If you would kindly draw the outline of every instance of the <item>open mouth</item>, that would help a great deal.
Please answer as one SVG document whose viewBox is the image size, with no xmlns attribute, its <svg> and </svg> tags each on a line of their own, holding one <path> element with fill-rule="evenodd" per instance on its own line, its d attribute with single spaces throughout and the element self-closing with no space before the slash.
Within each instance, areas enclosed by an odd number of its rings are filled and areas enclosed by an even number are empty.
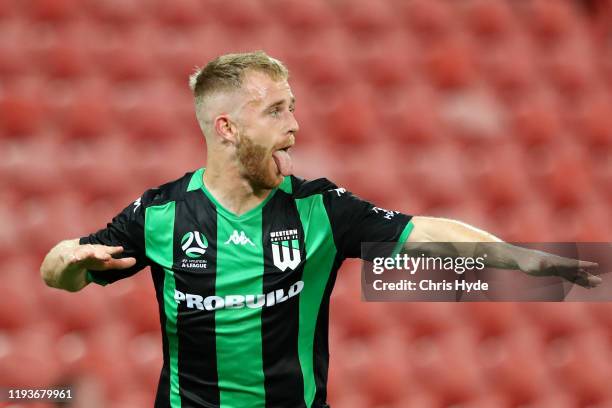
<svg viewBox="0 0 612 408">
<path fill-rule="evenodd" d="M 278 149 L 280 151 L 289 152 L 290 148 L 291 150 L 292 145 L 288 145 L 288 146 Z"/>
<path fill-rule="evenodd" d="M 292 174 L 293 170 L 293 165 L 292 160 L 289 154 L 289 151 L 292 145 L 288 145 L 277 150 L 273 153 L 273 157 L 278 169 L 279 173 L 285 176 Z"/>
</svg>

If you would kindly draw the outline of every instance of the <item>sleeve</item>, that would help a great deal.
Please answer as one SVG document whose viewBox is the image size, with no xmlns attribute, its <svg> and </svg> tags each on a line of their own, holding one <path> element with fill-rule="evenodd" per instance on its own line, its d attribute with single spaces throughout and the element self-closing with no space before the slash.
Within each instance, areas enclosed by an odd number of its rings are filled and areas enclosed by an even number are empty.
<svg viewBox="0 0 612 408">
<path fill-rule="evenodd" d="M 346 258 L 360 258 L 369 260 L 375 256 L 373 251 L 382 256 L 393 256 L 398 253 L 412 231 L 413 225 L 411 221 L 412 216 L 395 211 L 382 208 L 360 198 L 343 188 L 339 188 L 332 183 L 332 187 L 323 192 L 324 201 L 330 220 L 335 242 L 339 252 Z M 367 245 L 371 250 L 362 253 L 362 243 L 382 243 L 378 245 Z"/>
<path fill-rule="evenodd" d="M 132 276 L 149 264 L 145 254 L 144 233 L 144 216 L 145 212 L 143 202 L 143 198 L 141 197 L 128 206 L 116 216 L 112 220 L 105 228 L 98 231 L 87 236 L 81 237 L 79 241 L 80 244 L 98 244 L 112 246 L 123 246 L 124 250 L 117 258 L 134 257 L 137 262 L 133 267 L 127 269 L 98 271 L 87 270 L 87 280 L 101 285 L 105 285 Z"/>
</svg>

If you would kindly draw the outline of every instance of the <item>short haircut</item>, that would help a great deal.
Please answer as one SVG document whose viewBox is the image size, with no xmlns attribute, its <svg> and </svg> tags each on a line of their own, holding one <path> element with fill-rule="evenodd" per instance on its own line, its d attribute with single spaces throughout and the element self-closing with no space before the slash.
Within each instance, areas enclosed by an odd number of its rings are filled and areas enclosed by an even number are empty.
<svg viewBox="0 0 612 408">
<path fill-rule="evenodd" d="M 189 85 L 194 95 L 197 113 L 200 110 L 204 97 L 219 91 L 228 91 L 240 89 L 246 72 L 251 71 L 257 71 L 268 75 L 274 80 L 286 80 L 289 76 L 289 72 L 282 62 L 276 59 L 271 57 L 262 51 L 257 51 L 246 53 L 233 53 L 220 56 L 211 61 L 202 68 L 197 68 L 195 72 L 189 77 Z"/>
</svg>

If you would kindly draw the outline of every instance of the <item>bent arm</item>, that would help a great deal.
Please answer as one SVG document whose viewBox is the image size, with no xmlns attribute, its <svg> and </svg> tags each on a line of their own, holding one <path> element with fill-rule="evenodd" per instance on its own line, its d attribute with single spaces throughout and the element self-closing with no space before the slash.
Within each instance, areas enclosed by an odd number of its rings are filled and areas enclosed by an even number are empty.
<svg viewBox="0 0 612 408">
<path fill-rule="evenodd" d="M 78 239 L 62 241 L 47 254 L 40 268 L 41 276 L 48 286 L 73 292 L 78 291 L 88 285 L 87 274 L 88 269 L 100 271 L 114 269 L 125 269 L 136 265 L 136 259 L 131 257 L 116 259 L 111 256 L 122 252 L 124 247 L 93 244 L 80 245 Z"/>
<path fill-rule="evenodd" d="M 48 286 L 73 292 L 79 291 L 89 283 L 86 278 L 86 269 L 81 262 L 78 262 L 76 258 L 76 250 L 80 247 L 78 239 L 60 241 L 45 257 L 40 268 L 41 277 Z"/>
</svg>

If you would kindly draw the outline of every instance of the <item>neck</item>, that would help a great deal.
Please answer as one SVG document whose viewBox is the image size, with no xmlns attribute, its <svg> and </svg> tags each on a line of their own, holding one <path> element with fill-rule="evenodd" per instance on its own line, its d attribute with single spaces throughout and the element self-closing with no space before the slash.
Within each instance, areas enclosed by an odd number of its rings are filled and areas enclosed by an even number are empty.
<svg viewBox="0 0 612 408">
<path fill-rule="evenodd" d="M 266 199 L 272 190 L 268 189 L 255 189 L 248 180 L 241 176 L 238 164 L 233 162 L 216 160 L 209 155 L 207 160 L 207 164 L 203 179 L 204 184 L 206 188 L 224 208 L 237 215 L 243 214 L 254 208 Z"/>
</svg>

